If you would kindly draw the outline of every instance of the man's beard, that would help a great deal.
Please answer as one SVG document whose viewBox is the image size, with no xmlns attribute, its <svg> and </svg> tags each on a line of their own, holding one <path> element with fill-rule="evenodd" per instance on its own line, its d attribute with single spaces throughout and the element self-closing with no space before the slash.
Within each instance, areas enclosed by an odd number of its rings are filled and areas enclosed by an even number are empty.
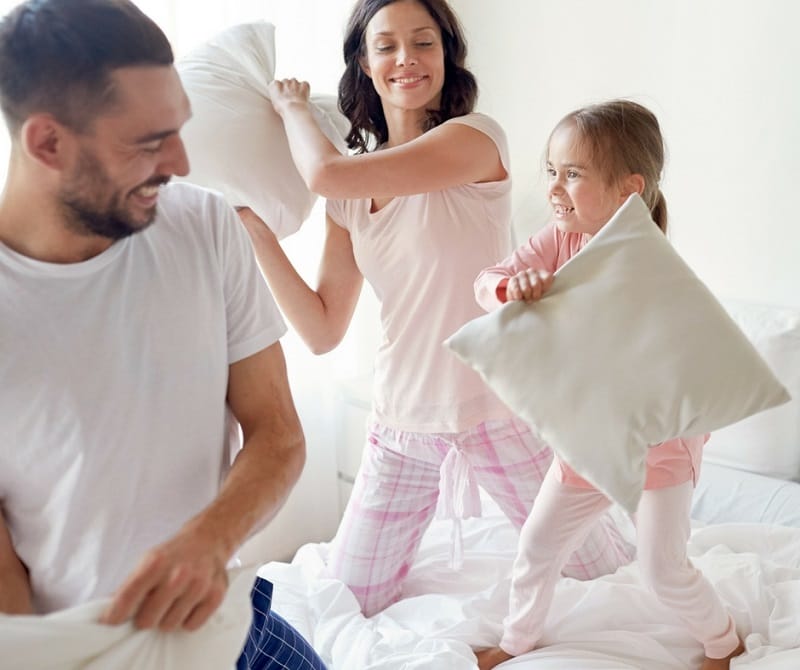
<svg viewBox="0 0 800 670">
<path fill-rule="evenodd" d="M 125 195 L 112 191 L 113 186 L 107 174 L 96 158 L 87 152 L 81 152 L 75 178 L 61 191 L 61 202 L 67 225 L 74 231 L 89 236 L 99 236 L 114 240 L 122 239 L 147 228 L 156 218 L 156 207 L 151 208 L 144 219 L 137 221 L 124 207 Z M 170 177 L 156 177 L 147 181 L 144 185 L 160 185 L 168 182 Z M 100 194 L 104 192 L 111 193 L 110 197 L 103 198 Z"/>
</svg>

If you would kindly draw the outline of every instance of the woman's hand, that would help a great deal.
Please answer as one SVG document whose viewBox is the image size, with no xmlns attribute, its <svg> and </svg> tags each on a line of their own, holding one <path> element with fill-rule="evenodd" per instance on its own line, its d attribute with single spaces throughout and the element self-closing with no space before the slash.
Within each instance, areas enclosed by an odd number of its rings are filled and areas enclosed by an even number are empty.
<svg viewBox="0 0 800 670">
<path fill-rule="evenodd" d="M 506 301 L 519 301 L 532 302 L 540 299 L 549 289 L 553 282 L 553 274 L 545 270 L 528 269 L 518 273 L 510 278 L 506 287 Z"/>
<path fill-rule="evenodd" d="M 289 79 L 274 80 L 268 84 L 268 93 L 274 109 L 278 114 L 282 116 L 286 110 L 293 105 L 308 105 L 310 94 L 310 86 L 308 82 L 302 81 L 293 78 Z"/>
<path fill-rule="evenodd" d="M 244 206 L 237 206 L 235 208 L 238 215 L 249 235 L 255 244 L 260 240 L 264 240 L 277 242 L 277 238 L 271 229 L 250 207 Z"/>
</svg>

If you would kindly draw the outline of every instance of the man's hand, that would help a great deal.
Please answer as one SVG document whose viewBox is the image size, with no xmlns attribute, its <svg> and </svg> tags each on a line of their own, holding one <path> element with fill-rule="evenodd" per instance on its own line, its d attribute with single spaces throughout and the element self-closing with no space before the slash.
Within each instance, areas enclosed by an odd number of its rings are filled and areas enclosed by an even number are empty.
<svg viewBox="0 0 800 670">
<path fill-rule="evenodd" d="M 16 554 L 1 509 L 0 511 L 0 612 L 7 614 L 33 614 L 32 596 L 27 569 Z"/>
<path fill-rule="evenodd" d="M 116 625 L 132 619 L 137 628 L 157 628 L 163 631 L 186 630 L 193 631 L 202 626 L 223 601 L 228 585 L 226 566 L 228 558 L 216 544 L 213 537 L 205 537 L 200 531 L 184 529 L 173 539 L 150 550 L 115 595 L 111 604 L 101 618 L 101 623 Z"/>
</svg>

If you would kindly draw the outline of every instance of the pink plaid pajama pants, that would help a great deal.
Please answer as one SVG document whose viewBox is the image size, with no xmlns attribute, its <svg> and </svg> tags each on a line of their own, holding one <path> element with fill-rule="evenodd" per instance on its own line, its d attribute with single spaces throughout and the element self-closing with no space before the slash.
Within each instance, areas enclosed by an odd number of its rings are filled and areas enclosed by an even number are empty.
<svg viewBox="0 0 800 670">
<path fill-rule="evenodd" d="M 437 503 L 450 516 L 456 519 L 479 515 L 478 484 L 488 493 L 518 529 L 522 528 L 552 460 L 552 450 L 536 438 L 524 421 L 510 420 L 485 422 L 463 433 L 412 433 L 390 429 L 377 424 L 370 425 L 361 464 L 348 505 L 332 545 L 327 574 L 346 583 L 358 600 L 365 615 L 371 616 L 399 599 L 402 583 L 413 562 L 423 535 L 437 511 Z M 580 546 L 565 563 L 563 574 L 579 579 L 587 579 L 609 573 L 633 559 L 633 548 L 623 540 L 616 526 L 608 515 L 602 515 L 593 525 Z"/>
</svg>

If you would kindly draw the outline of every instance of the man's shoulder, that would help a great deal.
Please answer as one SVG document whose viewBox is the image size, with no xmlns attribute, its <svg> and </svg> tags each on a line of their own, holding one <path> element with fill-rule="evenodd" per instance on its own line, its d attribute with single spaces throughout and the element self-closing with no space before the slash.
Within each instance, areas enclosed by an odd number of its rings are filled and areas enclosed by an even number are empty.
<svg viewBox="0 0 800 670">
<path fill-rule="evenodd" d="M 232 207 L 219 192 L 184 182 L 171 182 L 163 187 L 159 198 L 157 218 L 147 232 L 157 237 L 170 236 L 191 237 L 204 242 L 226 238 L 236 229 L 237 218 Z"/>
<path fill-rule="evenodd" d="M 171 182 L 163 187 L 159 200 L 159 213 L 171 217 L 182 217 L 203 214 L 207 215 L 213 212 L 221 212 L 229 206 L 220 192 L 185 182 Z"/>
</svg>

